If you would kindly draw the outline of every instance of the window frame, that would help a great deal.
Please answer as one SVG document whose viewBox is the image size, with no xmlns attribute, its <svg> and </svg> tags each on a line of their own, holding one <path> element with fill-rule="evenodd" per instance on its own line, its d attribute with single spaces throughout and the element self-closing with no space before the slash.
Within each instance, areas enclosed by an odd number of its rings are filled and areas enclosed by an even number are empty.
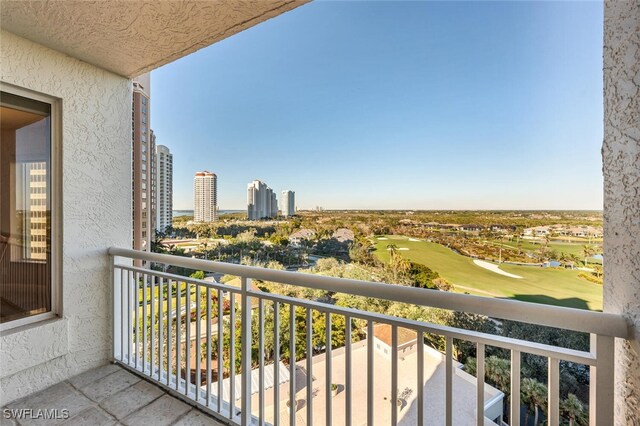
<svg viewBox="0 0 640 426">
<path fill-rule="evenodd" d="M 51 194 L 51 310 L 46 312 L 6 322 L 0 324 L 0 335 L 4 335 L 19 328 L 34 325 L 56 318 L 61 318 L 63 313 L 62 262 L 62 238 L 63 234 L 62 223 L 62 124 L 62 99 L 0 81 L 0 91 L 12 94 L 36 101 L 50 104 L 50 138 L 51 144 L 50 148 L 51 174 L 50 178 Z"/>
</svg>

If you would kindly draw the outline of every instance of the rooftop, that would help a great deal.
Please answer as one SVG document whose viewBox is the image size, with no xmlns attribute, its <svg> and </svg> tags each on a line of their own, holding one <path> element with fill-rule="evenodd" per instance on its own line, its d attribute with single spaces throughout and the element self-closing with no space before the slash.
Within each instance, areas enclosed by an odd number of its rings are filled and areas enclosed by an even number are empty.
<svg viewBox="0 0 640 426">
<path fill-rule="evenodd" d="M 393 345 L 392 344 L 392 329 L 391 325 L 387 324 L 376 324 L 374 327 L 374 336 L 389 346 Z M 416 331 L 400 327 L 397 332 L 398 336 L 398 346 L 401 346 L 407 343 L 414 342 L 417 340 L 417 335 Z"/>
</svg>

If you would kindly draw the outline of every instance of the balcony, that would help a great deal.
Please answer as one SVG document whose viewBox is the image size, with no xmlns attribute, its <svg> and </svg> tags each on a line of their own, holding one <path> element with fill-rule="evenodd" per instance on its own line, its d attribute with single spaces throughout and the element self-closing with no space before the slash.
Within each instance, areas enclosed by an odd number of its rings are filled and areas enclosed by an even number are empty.
<svg viewBox="0 0 640 426">
<path fill-rule="evenodd" d="M 125 380 L 118 393 L 152 384 L 160 401 L 172 397 L 193 408 L 230 424 L 273 423 L 360 424 L 378 420 L 378 424 L 459 424 L 457 415 L 475 424 L 493 422 L 496 399 L 509 402 L 501 420 L 518 425 L 518 390 L 527 372 L 520 371 L 522 356 L 533 353 L 548 359 L 548 424 L 558 424 L 559 371 L 566 362 L 583 365 L 590 375 L 590 423 L 603 426 L 640 424 L 640 307 L 638 292 L 640 269 L 640 181 L 638 163 L 638 56 L 640 27 L 637 2 L 604 1 L 604 142 L 603 149 L 605 252 L 604 314 L 440 292 L 421 292 L 408 288 L 220 264 L 112 249 L 113 263 L 105 253 L 110 246 L 127 247 L 131 241 L 131 114 L 132 78 L 300 6 L 307 1 L 276 0 L 268 2 L 48 2 L 35 6 L 31 2 L 3 1 L 1 13 L 2 32 L 0 83 L 52 105 L 53 228 L 51 290 L 43 316 L 0 333 L 0 406 L 56 402 L 60 388 L 88 404 L 83 412 L 73 411 L 80 422 L 96 424 L 95 417 L 84 418 L 80 415 L 93 408 L 111 421 L 125 422 L 127 417 L 100 407 L 104 399 L 91 400 L 91 386 L 73 387 L 79 373 L 90 375 L 110 360 L 128 371 L 107 370 Z M 254 291 L 250 281 L 270 280 L 310 289 L 319 289 L 461 311 L 590 333 L 591 350 L 578 351 L 390 316 Z M 490 347 L 499 347 L 511 354 L 510 390 L 503 395 L 457 368 L 453 351 L 457 340 L 477 346 L 480 360 Z M 325 345 L 334 335 L 310 343 L 289 338 L 301 329 L 289 326 L 290 311 L 315 312 L 320 321 L 347 324 L 345 344 Z M 240 288 L 133 267 L 132 258 L 240 276 Z M 226 293 L 237 297 L 221 312 L 198 299 L 188 303 L 176 294 L 183 289 L 177 282 L 223 299 Z M 418 343 L 423 336 L 440 336 L 444 350 L 436 353 L 420 343 L 403 354 L 408 329 Z M 239 339 L 228 338 L 229 350 L 219 349 L 216 336 L 229 325 Z M 278 344 L 293 341 L 302 356 L 293 363 L 286 358 L 291 347 Z M 184 420 L 155 411 L 154 425 Z M 181 312 L 193 309 L 205 320 L 183 322 Z M 384 329 L 379 349 L 373 339 L 377 325 Z M 156 288 L 158 304 L 143 288 Z M 193 339 L 204 344 L 185 350 Z M 300 322 L 304 330 L 318 322 Z M 481 377 L 485 364 L 478 362 Z"/>
<path fill-rule="evenodd" d="M 589 415 L 590 425 L 613 424 L 614 338 L 627 338 L 627 321 L 618 315 L 458 294 L 230 264 L 115 248 L 111 248 L 113 271 L 113 361 L 221 421 L 238 425 L 261 424 L 335 424 L 448 425 L 521 424 L 520 385 L 525 373 L 520 369 L 523 354 L 536 354 L 548 359 L 548 425 L 560 425 L 560 362 L 588 365 L 590 378 Z M 591 335 L 591 350 L 586 352 L 344 307 L 260 291 L 251 280 L 269 281 L 316 290 L 335 292 L 463 312 L 587 333 Z M 488 346 L 509 350 L 511 362 L 509 397 L 485 382 L 485 351 Z M 239 276 L 240 287 L 131 266 L 134 260 L 144 260 L 166 268 L 171 266 Z M 477 378 L 464 371 L 454 358 L 454 341 L 472 342 L 477 351 Z M 423 343 L 426 336 L 443 337 L 446 349 L 443 354 Z M 322 342 L 312 341 L 315 322 L 325 322 Z M 344 342 L 336 342 L 335 332 L 344 332 Z M 295 360 L 288 359 L 291 353 L 298 354 Z"/>
</svg>

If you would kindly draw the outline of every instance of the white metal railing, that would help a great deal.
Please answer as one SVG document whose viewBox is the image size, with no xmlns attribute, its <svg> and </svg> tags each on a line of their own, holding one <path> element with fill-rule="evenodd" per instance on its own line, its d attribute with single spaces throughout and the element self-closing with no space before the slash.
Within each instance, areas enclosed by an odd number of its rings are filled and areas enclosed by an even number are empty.
<svg viewBox="0 0 640 426">
<path fill-rule="evenodd" d="M 511 352 L 510 425 L 520 425 L 520 402 L 521 354 L 528 353 L 548 358 L 548 425 L 559 425 L 559 385 L 561 360 L 590 366 L 589 420 L 591 425 L 613 424 L 614 338 L 628 338 L 628 327 L 625 319 L 617 315 L 515 301 L 489 298 L 231 264 L 110 247 L 113 277 L 113 352 L 114 360 L 197 404 L 205 410 L 234 424 L 353 424 L 355 414 L 363 415 L 365 423 L 373 425 L 381 410 L 389 410 L 390 424 L 397 425 L 399 409 L 392 403 L 390 408 L 376 406 L 374 399 L 376 374 L 373 332 L 375 323 L 391 326 L 390 380 L 388 392 L 390 401 L 398 401 L 398 329 L 403 328 L 415 331 L 420 344 L 426 334 L 445 337 L 444 409 L 442 423 L 448 426 L 454 424 L 454 372 L 453 339 L 476 343 L 477 371 L 475 395 L 475 424 L 485 425 L 485 350 L 487 346 L 502 348 Z M 464 312 L 588 333 L 591 337 L 591 350 L 586 352 L 353 309 L 316 301 L 251 290 L 251 280 L 259 280 Z M 132 259 L 192 269 L 238 276 L 241 286 L 237 287 L 132 266 Z M 422 426 L 433 411 L 425 397 L 425 346 L 417 343 L 416 378 L 416 424 Z M 344 402 L 339 413 L 335 412 L 331 391 L 334 365 L 333 352 L 344 351 Z M 354 320 L 366 323 L 366 370 L 354 379 Z M 324 314 L 325 332 L 323 347 L 313 346 L 313 312 Z M 339 349 L 332 344 L 332 320 L 344 318 L 344 347 Z M 288 368 L 288 394 L 282 399 L 281 370 Z M 306 415 L 298 419 L 296 394 L 302 393 Z M 298 314 L 301 309 L 305 341 L 296 337 Z M 324 382 L 324 402 L 314 386 L 314 373 Z M 324 353 L 324 371 L 317 371 L 314 360 L 320 351 Z M 302 343 L 306 360 L 295 362 L 296 346 Z M 365 395 L 353 394 L 366 381 Z M 325 404 L 321 418 L 313 405 Z M 293 362 L 283 356 L 282 351 L 294 354 Z M 288 314 L 288 324 L 282 324 L 281 314 Z M 289 340 L 288 348 L 281 346 L 281 338 Z M 238 373 L 241 391 L 235 392 Z M 272 316 L 271 321 L 264 321 L 268 311 Z M 293 408 L 281 415 L 284 406 Z M 225 295 L 229 296 L 228 306 L 224 306 Z M 266 407 L 267 393 L 271 405 Z"/>
</svg>

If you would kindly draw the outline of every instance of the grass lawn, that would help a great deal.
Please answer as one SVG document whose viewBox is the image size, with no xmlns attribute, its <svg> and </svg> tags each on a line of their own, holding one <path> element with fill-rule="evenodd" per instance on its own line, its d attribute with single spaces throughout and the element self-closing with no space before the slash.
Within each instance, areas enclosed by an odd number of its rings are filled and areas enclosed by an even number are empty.
<svg viewBox="0 0 640 426">
<path fill-rule="evenodd" d="M 549 250 L 555 250 L 560 253 L 565 253 L 575 255 L 579 257 L 582 261 L 584 258 L 583 248 L 585 244 L 573 243 L 566 243 L 554 242 L 552 241 L 549 245 Z M 522 251 L 535 252 L 540 251 L 541 243 L 536 243 L 526 240 L 522 240 L 520 244 Z M 501 246 L 508 249 L 512 248 L 516 250 L 518 249 L 518 244 L 514 241 L 490 240 L 489 242 L 497 246 Z M 589 257 L 588 262 L 591 263 L 601 264 L 603 262 L 599 259 Z"/>
<path fill-rule="evenodd" d="M 376 248 L 375 255 L 384 261 L 390 260 L 387 245 L 394 244 L 399 248 L 409 249 L 398 251 L 402 256 L 414 262 L 423 264 L 436 271 L 455 286 L 455 291 L 463 293 L 467 292 L 474 295 L 509 298 L 525 301 L 585 309 L 602 310 L 602 286 L 577 278 L 579 271 L 551 269 L 545 268 L 501 264 L 500 268 L 506 272 L 524 277 L 520 279 L 504 276 L 475 265 L 472 259 L 458 254 L 439 244 L 422 241 L 410 241 L 408 237 L 391 235 L 384 241 L 375 236 L 374 243 Z"/>
</svg>

